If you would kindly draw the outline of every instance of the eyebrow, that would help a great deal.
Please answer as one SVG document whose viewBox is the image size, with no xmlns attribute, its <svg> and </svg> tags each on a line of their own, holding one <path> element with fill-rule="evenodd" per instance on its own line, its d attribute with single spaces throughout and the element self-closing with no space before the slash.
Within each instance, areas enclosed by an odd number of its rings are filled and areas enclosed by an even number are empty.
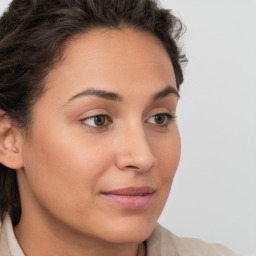
<svg viewBox="0 0 256 256">
<path fill-rule="evenodd" d="M 167 86 L 166 88 L 157 93 L 153 96 L 153 100 L 156 100 L 167 97 L 168 95 L 172 94 L 176 95 L 178 99 L 180 98 L 180 94 L 179 93 L 175 88 L 171 86 Z"/>
<path fill-rule="evenodd" d="M 83 91 L 79 93 L 78 93 L 71 97 L 68 101 L 69 102 L 77 98 L 87 96 L 96 96 L 107 100 L 118 101 L 122 101 L 123 99 L 124 98 L 120 95 L 116 93 L 103 90 L 97 89 L 87 89 Z"/>
<path fill-rule="evenodd" d="M 116 93 L 103 90 L 99 89 L 87 89 L 76 94 L 69 99 L 67 103 L 75 99 L 86 96 L 96 96 L 107 100 L 116 101 L 123 101 L 123 97 L 120 95 Z M 171 86 L 168 86 L 162 90 L 154 95 L 153 96 L 153 100 L 156 100 L 167 97 L 168 95 L 173 94 L 177 96 L 179 100 L 180 96 L 179 93 L 175 88 Z"/>
</svg>

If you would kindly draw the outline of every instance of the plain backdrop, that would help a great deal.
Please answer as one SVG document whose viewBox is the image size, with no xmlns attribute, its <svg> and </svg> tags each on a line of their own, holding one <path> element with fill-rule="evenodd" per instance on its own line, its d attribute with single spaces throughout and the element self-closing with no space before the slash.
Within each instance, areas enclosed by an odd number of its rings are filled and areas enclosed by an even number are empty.
<svg viewBox="0 0 256 256">
<path fill-rule="evenodd" d="M 211 242 L 224 244 L 242 255 L 256 255 L 256 70 L 256 0 L 161 0 L 162 6 L 172 10 L 185 24 L 187 28 L 183 42 L 189 62 L 185 70 L 185 81 L 181 89 L 181 98 L 179 104 L 177 116 L 182 139 L 182 153 L 181 160 L 165 210 L 160 218 L 159 222 L 180 236 L 196 237 Z M 0 13 L 4 10 L 10 1 L 0 0 Z"/>
<path fill-rule="evenodd" d="M 181 96 L 177 116 L 182 139 L 182 155 L 181 160 L 167 205 L 160 219 L 160 223 L 166 226 L 178 235 L 196 237 L 211 242 L 223 243 L 243 255 L 256 255 L 256 1 L 250 0 L 162 0 L 162 6 L 172 10 L 185 23 L 187 30 L 184 36 L 184 45 L 189 59 L 189 63 L 185 70 L 185 81 L 181 89 Z"/>
</svg>

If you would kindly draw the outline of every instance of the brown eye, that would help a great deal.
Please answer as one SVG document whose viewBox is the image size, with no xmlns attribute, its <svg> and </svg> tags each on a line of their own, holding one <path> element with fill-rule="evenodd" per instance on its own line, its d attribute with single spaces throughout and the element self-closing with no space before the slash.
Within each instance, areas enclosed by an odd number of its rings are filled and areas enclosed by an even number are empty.
<svg viewBox="0 0 256 256">
<path fill-rule="evenodd" d="M 163 124 L 166 120 L 167 117 L 166 116 L 162 114 L 159 114 L 154 116 L 154 120 L 156 124 Z"/>
<path fill-rule="evenodd" d="M 159 126 L 168 124 L 169 121 L 173 119 L 173 118 L 170 114 L 166 113 L 160 113 L 162 114 L 157 114 L 151 117 L 146 121 L 149 123 L 153 123 L 151 124 L 159 125 Z"/>
<path fill-rule="evenodd" d="M 104 127 L 111 123 L 110 118 L 109 116 L 105 115 L 95 115 L 97 116 L 92 116 L 82 119 L 81 122 L 85 125 L 92 128 L 99 128 Z"/>
<path fill-rule="evenodd" d="M 102 115 L 100 116 L 96 116 L 92 118 L 94 118 L 94 122 L 96 126 L 101 126 L 105 124 L 106 117 Z"/>
</svg>

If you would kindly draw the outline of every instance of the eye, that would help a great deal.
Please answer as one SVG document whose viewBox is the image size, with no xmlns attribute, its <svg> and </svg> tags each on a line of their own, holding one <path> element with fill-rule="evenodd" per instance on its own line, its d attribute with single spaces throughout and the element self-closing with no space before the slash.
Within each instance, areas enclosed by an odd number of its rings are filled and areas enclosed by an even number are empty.
<svg viewBox="0 0 256 256">
<path fill-rule="evenodd" d="M 174 120 L 174 117 L 168 113 L 159 113 L 161 114 L 157 114 L 152 116 L 148 119 L 147 118 L 147 123 L 150 123 L 155 124 L 161 126 L 167 125 L 173 118 Z"/>
<path fill-rule="evenodd" d="M 80 121 L 85 125 L 91 128 L 100 128 L 105 127 L 111 123 L 110 117 L 107 115 L 103 115 L 103 114 L 101 115 L 97 115 L 88 117 L 81 120 Z"/>
</svg>

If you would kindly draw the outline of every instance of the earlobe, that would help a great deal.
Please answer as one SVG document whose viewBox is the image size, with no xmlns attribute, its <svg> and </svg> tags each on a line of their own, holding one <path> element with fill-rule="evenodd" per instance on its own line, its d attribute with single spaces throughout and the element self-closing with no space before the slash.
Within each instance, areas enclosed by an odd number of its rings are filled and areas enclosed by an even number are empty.
<svg viewBox="0 0 256 256">
<path fill-rule="evenodd" d="M 12 126 L 11 121 L 7 116 L 3 115 L 3 113 L 1 110 L 0 115 L 0 163 L 11 169 L 19 169 L 23 166 L 21 154 L 21 143 L 19 143 L 20 139 L 20 135 L 17 130 Z"/>
</svg>

